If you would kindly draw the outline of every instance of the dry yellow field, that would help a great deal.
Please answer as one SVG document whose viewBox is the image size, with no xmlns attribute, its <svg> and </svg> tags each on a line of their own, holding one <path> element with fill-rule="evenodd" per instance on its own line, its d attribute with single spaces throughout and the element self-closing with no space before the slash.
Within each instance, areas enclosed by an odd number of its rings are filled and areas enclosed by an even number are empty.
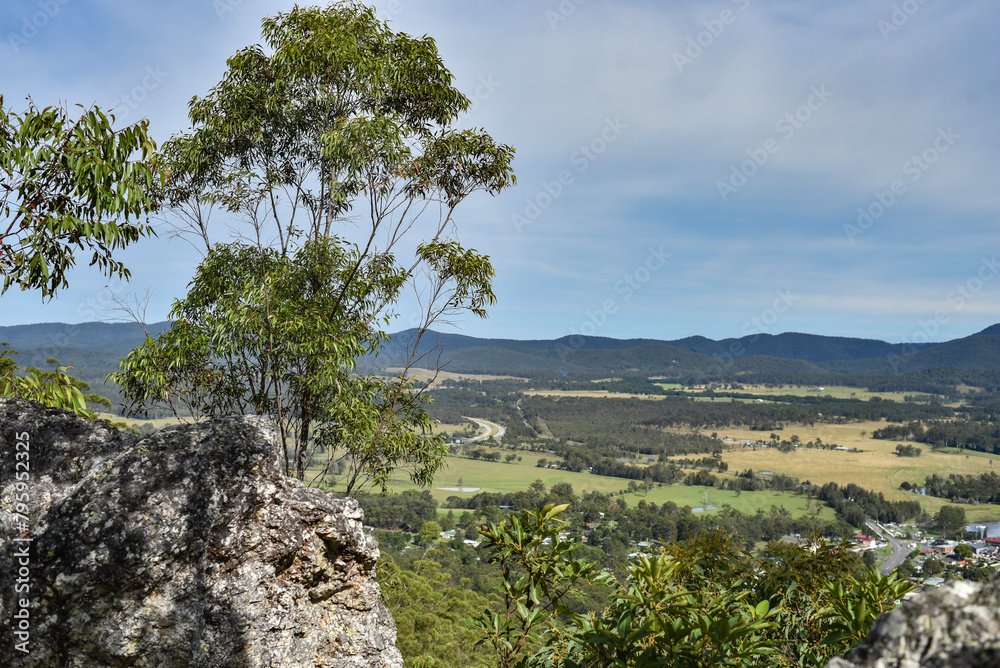
<svg viewBox="0 0 1000 668">
<path fill-rule="evenodd" d="M 418 381 L 422 382 L 434 380 L 429 387 L 433 388 L 439 385 L 446 380 L 477 380 L 481 381 L 498 380 L 519 380 L 527 382 L 527 379 L 511 376 L 483 374 L 455 373 L 442 370 L 435 372 L 434 370 L 414 367 L 409 370 L 408 375 Z M 388 374 L 399 374 L 405 370 L 400 367 L 387 367 L 383 370 Z"/>
<path fill-rule="evenodd" d="M 823 442 L 861 450 L 856 452 L 802 448 L 787 454 L 767 447 L 754 450 L 728 449 L 722 453 L 731 473 L 748 469 L 781 473 L 818 484 L 834 482 L 840 485 L 854 483 L 864 488 L 881 492 L 890 500 L 914 499 L 912 494 L 899 489 L 901 482 L 920 483 L 930 474 L 976 474 L 995 469 L 1000 473 L 1000 457 L 978 453 L 933 452 L 928 445 L 912 442 L 875 440 L 870 437 L 871 432 L 883 426 L 882 421 L 845 424 L 817 424 L 813 426 L 792 425 L 776 432 L 783 440 L 797 434 L 803 443 L 821 438 Z M 971 520 L 1000 519 L 1000 507 L 994 505 L 964 506 Z M 770 433 L 740 429 L 718 429 L 718 436 L 750 440 L 767 439 Z M 900 458 L 895 453 L 895 446 L 901 442 L 921 447 L 922 455 L 915 458 Z M 933 513 L 948 501 L 931 497 L 917 497 L 925 509 Z"/>
<path fill-rule="evenodd" d="M 456 434 L 470 427 L 471 423 L 453 424 L 434 422 L 432 428 L 432 434 L 439 434 L 443 433 L 448 434 Z"/>
</svg>

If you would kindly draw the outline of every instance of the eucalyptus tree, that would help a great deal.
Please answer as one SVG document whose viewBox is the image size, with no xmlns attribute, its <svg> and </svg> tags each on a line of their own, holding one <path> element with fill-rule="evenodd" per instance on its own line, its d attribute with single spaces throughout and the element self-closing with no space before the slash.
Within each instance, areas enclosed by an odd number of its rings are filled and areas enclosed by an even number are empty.
<svg viewBox="0 0 1000 668">
<path fill-rule="evenodd" d="M 155 406 L 184 407 L 194 416 L 252 412 L 274 417 L 280 429 L 286 473 L 305 479 L 307 471 L 344 471 L 339 482 L 348 494 L 369 483 L 386 488 L 391 471 L 405 467 L 417 484 L 429 483 L 446 450 L 442 438 L 432 436 L 423 396 L 410 377 L 421 337 L 431 325 L 465 310 L 483 318 L 494 299 L 490 258 L 459 244 L 455 211 L 475 191 L 494 194 L 514 183 L 511 147 L 496 142 L 483 130 L 458 129 L 455 123 L 471 102 L 457 89 L 432 40 L 394 32 L 363 5 L 340 1 L 323 8 L 297 8 L 263 20 L 263 46 L 250 46 L 230 58 L 223 79 L 204 97 L 190 101 L 191 131 L 165 142 L 162 153 L 168 176 L 160 194 L 169 209 L 174 233 L 206 251 L 187 296 L 174 303 L 172 328 L 133 351 L 115 375 L 131 412 Z M 414 289 L 421 307 L 418 327 L 402 372 L 392 378 L 358 373 L 355 361 L 382 351 L 404 290 Z M 230 242 L 215 244 L 218 213 L 225 215 Z"/>
<path fill-rule="evenodd" d="M 4 108 L 4 99 L 0 95 L 0 275 L 4 279 L 0 295 L 14 285 L 23 290 L 39 290 L 43 299 L 54 297 L 58 290 L 68 287 L 67 273 L 75 264 L 75 252 L 82 249 L 92 253 L 90 263 L 106 275 L 129 278 L 129 269 L 112 254 L 154 231 L 145 218 L 157 206 L 152 195 L 156 172 L 153 157 L 156 145 L 148 135 L 148 120 L 115 130 L 114 115 L 110 116 L 97 107 L 85 108 L 77 118 L 64 107 L 37 108 L 32 101 L 23 113 Z"/>
<path fill-rule="evenodd" d="M 156 208 L 154 193 L 156 174 L 154 141 L 148 136 L 148 120 L 115 130 L 115 118 L 97 107 L 83 108 L 78 116 L 65 107 L 38 108 L 30 99 L 27 109 L 20 113 L 5 107 L 0 95 L 0 259 L 1 295 L 13 286 L 39 292 L 44 301 L 68 286 L 67 272 L 75 265 L 77 251 L 90 252 L 90 264 L 109 277 L 130 278 L 129 270 L 113 253 L 154 232 L 146 217 Z M 87 400 L 101 402 L 96 395 L 84 395 L 85 384 L 72 378 L 58 363 L 47 373 L 30 367 L 23 377 L 16 374 L 17 366 L 9 357 L 14 351 L 0 350 L 0 395 L 30 399 L 92 419 L 97 415 L 87 408 Z"/>
</svg>

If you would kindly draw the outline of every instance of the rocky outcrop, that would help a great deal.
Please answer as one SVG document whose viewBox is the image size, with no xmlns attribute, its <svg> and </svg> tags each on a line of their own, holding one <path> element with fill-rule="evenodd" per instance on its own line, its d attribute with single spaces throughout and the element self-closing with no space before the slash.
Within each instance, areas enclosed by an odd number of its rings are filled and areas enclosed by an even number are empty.
<svg viewBox="0 0 1000 668">
<path fill-rule="evenodd" d="M 835 659 L 827 663 L 827 668 L 993 668 L 1000 666 L 1000 578 L 995 575 L 989 584 L 958 581 L 927 591 L 876 620 L 865 645 L 848 653 L 846 659 Z"/>
<path fill-rule="evenodd" d="M 144 439 L 24 401 L 0 398 L 0 654 L 4 666 L 129 666 L 170 667 L 401 666 L 392 618 L 382 604 L 373 571 L 379 552 L 374 539 L 361 529 L 362 512 L 352 499 L 337 499 L 281 475 L 276 434 L 265 420 L 249 417 L 165 429 Z M 30 464 L 27 486 L 16 479 L 18 460 Z M 15 583 L 25 575 L 23 563 L 27 561 L 29 592 L 17 593 Z M 27 625 L 27 646 L 17 630 Z M 27 516 L 26 526 L 18 526 L 19 512 Z"/>
</svg>

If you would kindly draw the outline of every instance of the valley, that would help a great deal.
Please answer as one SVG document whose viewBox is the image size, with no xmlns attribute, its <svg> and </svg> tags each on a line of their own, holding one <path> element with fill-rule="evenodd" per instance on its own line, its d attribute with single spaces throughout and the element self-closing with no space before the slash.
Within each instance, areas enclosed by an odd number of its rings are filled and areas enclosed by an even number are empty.
<svg viewBox="0 0 1000 668">
<path fill-rule="evenodd" d="M 668 342 L 577 337 L 571 349 L 566 341 L 483 340 L 444 334 L 429 337 L 433 345 L 451 346 L 444 370 L 413 368 L 410 374 L 434 401 L 429 407 L 435 432 L 450 439 L 449 451 L 429 490 L 445 515 L 448 497 L 468 498 L 480 492 L 511 493 L 539 481 L 547 487 L 567 483 L 580 495 L 593 492 L 614 496 L 630 506 L 643 501 L 694 508 L 709 517 L 727 506 L 750 514 L 776 506 L 794 516 L 806 513 L 832 519 L 832 508 L 783 489 L 726 490 L 751 469 L 759 480 L 775 474 L 813 485 L 852 483 L 894 502 L 918 500 L 924 515 L 935 515 L 949 500 L 902 490 L 904 482 L 919 488 L 930 475 L 976 476 L 1000 467 L 1000 447 L 944 443 L 932 446 L 908 439 L 875 439 L 871 435 L 888 424 L 992 424 L 1000 383 L 1000 339 L 993 328 L 977 335 L 908 352 L 883 342 L 792 334 L 716 342 L 697 337 Z M 0 338 L 14 341 L 27 361 L 51 354 L 85 372 L 99 393 L 108 393 L 102 378 L 115 368 L 106 360 L 121 357 L 137 342 L 135 325 L 37 325 L 0 328 Z M 833 369 L 882 365 L 866 355 L 928 355 L 946 349 L 948 365 L 893 373 L 860 373 Z M 988 503 L 959 503 L 970 521 L 1000 520 L 1000 506 Z M 145 433 L 177 421 L 156 410 L 146 419 L 134 415 L 123 421 Z M 396 376 L 403 368 L 361 359 L 362 370 Z M 382 357 L 390 361 L 409 333 L 395 334 Z M 403 476 L 394 476 L 389 488 L 397 493 L 418 488 Z M 998 352 L 969 358 L 955 357 L 955 351 L 985 349 Z M 899 444 L 921 449 L 919 457 L 899 457 Z M 746 354 L 719 364 L 735 346 Z M 704 484 L 687 484 L 701 470 Z M 674 356 L 664 364 L 660 361 L 665 351 Z M 606 470 L 593 471 L 598 457 Z M 162 331 L 168 323 L 157 323 L 151 330 Z M 336 491 L 336 477 L 324 482 Z M 665 466 L 678 470 L 664 478 Z M 99 344 L 88 351 L 88 337 Z M 644 484 L 651 471 L 658 479 Z M 795 447 L 776 447 L 783 440 Z"/>
</svg>

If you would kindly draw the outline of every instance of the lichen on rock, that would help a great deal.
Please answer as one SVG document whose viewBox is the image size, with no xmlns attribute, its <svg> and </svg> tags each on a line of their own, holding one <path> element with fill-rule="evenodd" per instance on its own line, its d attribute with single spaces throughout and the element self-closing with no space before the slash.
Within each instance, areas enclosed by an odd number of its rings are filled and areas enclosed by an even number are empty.
<svg viewBox="0 0 1000 668">
<path fill-rule="evenodd" d="M 1000 575 L 995 575 L 989 583 L 983 584 L 965 581 L 955 581 L 925 592 L 876 620 L 864 646 L 851 650 L 844 659 L 835 659 L 827 663 L 827 668 L 997 668 L 1000 664 Z"/>
<path fill-rule="evenodd" d="M 266 420 L 250 416 L 167 428 L 141 440 L 99 422 L 90 423 L 72 415 L 19 400 L 0 398 L 0 616 L 9 621 L 18 605 L 12 586 L 19 568 L 12 557 L 17 532 L 14 521 L 15 436 L 30 435 L 29 531 L 30 543 L 30 653 L 19 652 L 10 624 L 0 625 L 0 654 L 19 666 L 190 666 L 194 667 L 319 666 L 401 666 L 393 620 L 382 603 L 373 570 L 379 554 L 375 540 L 361 529 L 362 510 L 350 499 L 338 499 L 281 475 L 276 433 Z"/>
</svg>

